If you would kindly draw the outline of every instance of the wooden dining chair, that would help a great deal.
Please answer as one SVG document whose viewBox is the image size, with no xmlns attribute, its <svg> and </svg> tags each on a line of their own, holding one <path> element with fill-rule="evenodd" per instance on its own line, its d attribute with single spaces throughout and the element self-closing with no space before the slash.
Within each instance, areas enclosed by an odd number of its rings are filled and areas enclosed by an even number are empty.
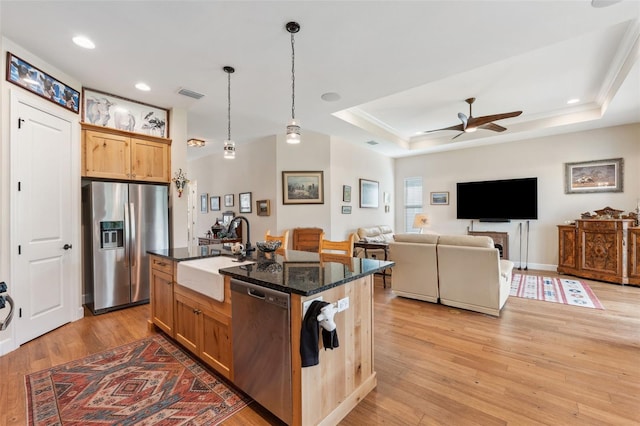
<svg viewBox="0 0 640 426">
<path fill-rule="evenodd" d="M 284 231 L 283 235 L 277 236 L 270 235 L 270 230 L 267 230 L 265 234 L 265 241 L 272 241 L 277 240 L 281 242 L 280 250 L 286 250 L 288 245 L 289 234 L 289 230 Z"/>
<path fill-rule="evenodd" d="M 326 253 L 343 254 L 344 256 L 351 257 L 353 256 L 353 249 L 355 234 L 350 234 L 347 240 L 341 241 L 336 241 L 326 240 L 324 232 L 320 236 L 320 241 L 319 248 L 318 252 L 321 254 Z"/>
</svg>

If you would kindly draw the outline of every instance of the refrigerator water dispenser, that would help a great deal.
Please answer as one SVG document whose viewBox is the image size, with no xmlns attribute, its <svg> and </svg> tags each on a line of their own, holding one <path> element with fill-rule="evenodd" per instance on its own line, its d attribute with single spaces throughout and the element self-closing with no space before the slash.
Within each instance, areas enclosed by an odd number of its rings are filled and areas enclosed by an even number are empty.
<svg viewBox="0 0 640 426">
<path fill-rule="evenodd" d="M 124 221 L 100 221 L 100 233 L 101 237 L 100 244 L 101 249 L 114 249 L 124 247 Z"/>
</svg>

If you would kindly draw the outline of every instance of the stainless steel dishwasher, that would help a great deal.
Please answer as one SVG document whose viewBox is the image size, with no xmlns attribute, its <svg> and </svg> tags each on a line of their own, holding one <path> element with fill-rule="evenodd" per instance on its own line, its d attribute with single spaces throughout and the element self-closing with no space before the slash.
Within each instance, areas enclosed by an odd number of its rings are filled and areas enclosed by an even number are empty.
<svg viewBox="0 0 640 426">
<path fill-rule="evenodd" d="M 292 389 L 291 366 L 290 312 L 290 294 L 273 290 L 231 278 L 234 384 L 275 415 L 288 424 L 292 423 Z"/>
</svg>

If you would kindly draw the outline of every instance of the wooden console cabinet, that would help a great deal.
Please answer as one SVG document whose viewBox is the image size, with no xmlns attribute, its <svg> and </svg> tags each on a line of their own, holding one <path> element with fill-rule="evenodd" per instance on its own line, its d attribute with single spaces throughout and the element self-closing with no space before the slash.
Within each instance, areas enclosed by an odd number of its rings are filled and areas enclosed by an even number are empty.
<svg viewBox="0 0 640 426">
<path fill-rule="evenodd" d="M 150 136 L 82 123 L 82 176 L 99 178 L 164 183 L 170 183 L 170 172 L 171 168 L 170 153 L 171 139 Z"/>
<path fill-rule="evenodd" d="M 592 279 L 622 284 L 635 283 L 640 283 L 640 273 L 638 263 L 640 259 L 637 253 L 636 236 L 640 236 L 640 230 L 631 227 L 635 224 L 633 219 L 581 219 L 575 221 L 575 225 L 558 225 L 559 239 L 559 249 L 558 272 Z"/>
</svg>

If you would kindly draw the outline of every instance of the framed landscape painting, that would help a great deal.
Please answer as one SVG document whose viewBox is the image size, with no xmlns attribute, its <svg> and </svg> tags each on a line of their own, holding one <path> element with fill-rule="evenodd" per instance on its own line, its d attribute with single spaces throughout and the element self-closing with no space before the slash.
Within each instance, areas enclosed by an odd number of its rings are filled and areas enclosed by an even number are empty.
<svg viewBox="0 0 640 426">
<path fill-rule="evenodd" d="M 323 171 L 282 171 L 283 197 L 283 204 L 324 204 L 324 196 Z"/>
<path fill-rule="evenodd" d="M 431 192 L 430 195 L 431 200 L 430 203 L 432 205 L 448 205 L 449 203 L 449 192 Z"/>
<path fill-rule="evenodd" d="M 616 158 L 604 160 L 565 163 L 565 193 L 569 194 L 576 193 L 618 192 L 623 192 L 623 158 Z"/>
</svg>

